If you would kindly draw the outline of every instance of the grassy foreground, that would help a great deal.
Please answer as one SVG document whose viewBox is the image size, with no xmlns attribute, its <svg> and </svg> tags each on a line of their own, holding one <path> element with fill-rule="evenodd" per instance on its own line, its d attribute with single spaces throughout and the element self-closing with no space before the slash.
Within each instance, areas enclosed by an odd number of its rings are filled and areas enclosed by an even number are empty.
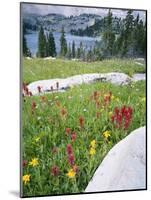
<svg viewBox="0 0 151 200">
<path fill-rule="evenodd" d="M 115 59 L 105 60 L 97 62 L 93 62 L 89 63 L 77 61 L 61 60 L 62 59 L 50 60 L 46 60 L 38 58 L 30 60 L 26 59 L 23 59 L 23 81 L 26 83 L 30 83 L 34 81 L 46 79 L 57 78 L 63 78 L 68 77 L 74 75 L 88 73 L 96 73 L 117 72 L 123 72 L 129 75 L 130 76 L 134 74 L 135 73 L 142 73 L 146 72 L 145 65 L 140 65 L 133 60 L 127 59 L 124 60 L 120 59 Z"/>
<path fill-rule="evenodd" d="M 146 121 L 145 115 L 146 111 L 145 96 L 145 82 L 141 81 L 127 86 L 117 86 L 106 83 L 98 83 L 87 85 L 84 84 L 73 88 L 64 93 L 56 93 L 43 96 L 39 96 L 25 97 L 23 104 L 23 140 L 23 192 L 24 196 L 59 194 L 83 192 L 95 171 L 108 151 L 119 141 L 129 134 L 133 130 L 141 126 L 145 125 Z M 118 61 L 118 67 L 115 61 L 105 61 L 101 63 L 93 63 L 80 65 L 80 63 L 73 63 L 70 70 L 70 62 L 66 61 L 62 64 L 62 61 L 50 61 L 34 60 L 30 61 L 24 60 L 24 81 L 29 82 L 40 79 L 56 77 L 56 76 L 63 77 L 77 73 L 99 72 L 107 70 L 110 71 L 119 69 L 121 70 L 128 70 L 128 65 L 134 66 L 133 72 L 140 70 L 143 68 L 135 65 L 132 61 L 127 61 L 127 66 L 124 61 Z M 57 66 L 61 70 L 56 70 L 54 62 L 57 62 Z M 35 76 L 30 73 L 31 68 L 36 75 Z M 48 62 L 48 68 L 45 67 Z M 94 66 L 95 70 L 90 67 Z M 125 66 L 124 69 L 120 66 Z"/>
</svg>

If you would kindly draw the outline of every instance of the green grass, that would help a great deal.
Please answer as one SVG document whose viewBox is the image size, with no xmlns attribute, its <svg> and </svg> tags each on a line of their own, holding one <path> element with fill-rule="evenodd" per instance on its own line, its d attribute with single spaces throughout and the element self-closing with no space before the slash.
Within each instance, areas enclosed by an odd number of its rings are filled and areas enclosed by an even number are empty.
<svg viewBox="0 0 151 200">
<path fill-rule="evenodd" d="M 25 58 L 23 60 L 23 81 L 26 83 L 30 83 L 34 81 L 46 79 L 59 78 L 63 78 L 79 74 L 90 73 L 96 73 L 117 72 L 123 72 L 131 76 L 135 73 L 143 73 L 146 71 L 145 66 L 141 66 L 137 64 L 136 64 L 134 60 L 126 59 L 125 60 L 119 59 L 103 60 L 103 61 L 87 63 L 85 62 L 75 61 L 63 60 L 59 59 L 53 60 L 46 60 L 38 58 L 30 60 L 29 60 Z"/>
<path fill-rule="evenodd" d="M 137 128 L 146 124 L 146 120 L 145 115 L 146 111 L 145 96 L 145 90 L 146 86 L 144 80 L 131 85 L 123 86 L 117 86 L 107 83 L 96 83 L 88 85 L 84 84 L 73 88 L 63 93 L 57 93 L 45 95 L 46 101 L 42 100 L 41 96 L 24 97 L 22 116 L 23 114 L 23 158 L 27 163 L 23 169 L 23 175 L 30 174 L 30 180 L 27 184 L 23 184 L 23 196 L 47 195 L 83 192 L 95 171 L 108 151 L 118 142 L 125 137 L 132 131 Z M 143 72 L 143 68 L 139 66 L 135 65 L 133 61 L 118 61 L 120 60 L 105 61 L 97 63 L 85 63 L 65 61 L 62 64 L 62 60 L 52 61 L 45 61 L 39 59 L 31 61 L 24 60 L 24 81 L 29 82 L 40 79 L 45 79 L 57 77 L 65 77 L 71 75 L 82 73 L 114 71 L 120 71 L 128 72 L 129 67 L 131 72 Z M 109 113 L 114 111 L 115 106 L 121 107 L 124 105 L 129 106 L 133 109 L 132 120 L 127 130 L 116 128 L 112 122 L 111 117 Z M 74 152 L 75 162 L 79 169 L 74 178 L 69 178 L 66 174 L 71 167 L 68 163 L 66 149 L 67 144 L 71 144 Z M 65 128 L 71 128 L 71 130 L 76 132 L 77 136 L 76 140 L 72 143 L 70 136 L 66 136 Z M 90 147 L 90 143 L 92 140 L 96 140 L 96 154 L 91 157 L 89 153 Z M 107 106 L 104 106 L 104 95 L 109 93 L 111 90 L 113 98 Z M 58 176 L 53 176 L 50 172 L 50 168 L 55 165 L 59 167 L 60 172 Z M 100 95 L 98 101 L 100 105 L 96 106 L 96 102 L 91 98 L 96 90 Z M 33 158 L 38 158 L 39 163 L 37 166 L 33 167 L 28 164 Z M 106 129 L 111 134 L 109 138 L 105 139 L 102 134 Z M 84 119 L 84 126 L 82 129 L 79 124 L 79 118 L 81 115 Z M 61 112 L 63 108 L 67 111 L 66 117 L 62 117 Z M 36 108 L 32 111 L 32 102 L 36 102 Z M 57 153 L 52 153 L 53 147 L 57 147 Z M 96 113 L 100 113 L 99 118 L 96 117 Z M 36 75 L 34 76 L 30 71 L 31 69 Z M 134 69 L 130 69 L 133 65 Z M 38 141 L 35 140 L 39 137 Z"/>
</svg>

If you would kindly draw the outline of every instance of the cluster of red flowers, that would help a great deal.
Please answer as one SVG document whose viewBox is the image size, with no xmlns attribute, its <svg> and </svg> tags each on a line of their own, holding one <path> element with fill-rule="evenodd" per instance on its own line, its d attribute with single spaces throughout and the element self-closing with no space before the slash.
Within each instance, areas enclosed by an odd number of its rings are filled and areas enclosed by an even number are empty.
<svg viewBox="0 0 151 200">
<path fill-rule="evenodd" d="M 104 104 L 105 106 L 109 104 L 111 100 L 112 94 L 111 90 L 109 93 L 110 94 L 105 95 L 104 98 Z"/>
<path fill-rule="evenodd" d="M 79 119 L 80 127 L 83 128 L 84 126 L 84 119 L 81 115 Z"/>
<path fill-rule="evenodd" d="M 23 87 L 23 96 L 32 96 L 32 92 L 30 91 L 29 90 L 26 84 L 26 83 L 23 82 L 22 89 Z"/>
<path fill-rule="evenodd" d="M 72 166 L 74 165 L 75 158 L 74 157 L 73 150 L 71 144 L 67 144 L 66 150 L 68 159 L 68 163 Z"/>
<path fill-rule="evenodd" d="M 33 114 L 36 107 L 36 104 L 33 100 L 32 105 L 32 112 Z"/>
<path fill-rule="evenodd" d="M 66 109 L 62 108 L 61 111 L 61 116 L 65 117 L 67 114 L 67 113 Z"/>
<path fill-rule="evenodd" d="M 53 176 L 58 176 L 60 171 L 58 167 L 59 166 L 54 165 L 56 166 L 52 166 L 50 171 Z"/>
<path fill-rule="evenodd" d="M 116 128 L 121 128 L 128 129 L 129 126 L 131 122 L 132 118 L 133 111 L 131 107 L 129 106 L 126 107 L 125 105 L 121 108 L 115 107 L 114 112 L 114 114 L 112 116 L 112 122 L 115 124 Z"/>
<path fill-rule="evenodd" d="M 27 160 L 23 160 L 22 163 L 22 164 L 24 168 L 27 164 Z"/>
<path fill-rule="evenodd" d="M 66 131 L 66 135 L 70 135 L 71 137 L 71 141 L 74 142 L 76 138 L 76 136 L 77 136 L 75 131 L 72 132 L 70 128 L 66 128 L 65 133 Z"/>
<path fill-rule="evenodd" d="M 39 93 L 43 92 L 41 90 L 41 86 L 37 86 L 37 89 Z"/>
<path fill-rule="evenodd" d="M 100 102 L 99 99 L 100 93 L 98 91 L 94 91 L 92 95 L 91 96 L 91 100 L 94 100 L 95 103 L 97 108 L 101 107 L 100 106 Z"/>
</svg>

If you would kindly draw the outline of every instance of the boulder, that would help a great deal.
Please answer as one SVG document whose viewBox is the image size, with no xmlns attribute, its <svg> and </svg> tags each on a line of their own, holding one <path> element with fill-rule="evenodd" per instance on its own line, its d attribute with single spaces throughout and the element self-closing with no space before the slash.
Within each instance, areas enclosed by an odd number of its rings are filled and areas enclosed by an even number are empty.
<svg viewBox="0 0 151 200">
<path fill-rule="evenodd" d="M 142 128 L 137 129 L 131 133 L 124 139 L 122 140 L 111 149 L 97 169 L 94 175 L 85 190 L 85 192 L 92 192 L 109 191 L 126 190 L 145 189 L 146 187 L 146 162 L 145 164 L 146 158 L 146 128 L 144 127 L 140 127 Z"/>
<path fill-rule="evenodd" d="M 53 92 L 60 92 L 63 90 L 64 92 L 67 88 L 68 89 L 73 86 L 78 85 L 85 83 L 85 84 L 92 83 L 97 81 L 104 82 L 109 82 L 116 85 L 124 85 L 128 84 L 133 80 L 135 81 L 140 80 L 144 80 L 145 75 L 141 76 L 140 77 L 138 73 L 136 77 L 134 75 L 132 80 L 132 78 L 131 78 L 127 75 L 123 73 L 115 72 L 111 72 L 113 73 L 94 73 L 86 74 L 76 75 L 66 78 L 63 79 L 59 78 L 47 80 L 42 80 L 36 81 L 28 85 L 28 89 L 32 92 L 33 95 L 38 95 L 39 93 L 37 87 L 39 86 L 43 89 L 41 90 L 44 94 L 44 92 L 51 92 L 49 88 L 53 87 Z M 59 84 L 59 90 L 57 87 L 57 81 Z"/>
</svg>

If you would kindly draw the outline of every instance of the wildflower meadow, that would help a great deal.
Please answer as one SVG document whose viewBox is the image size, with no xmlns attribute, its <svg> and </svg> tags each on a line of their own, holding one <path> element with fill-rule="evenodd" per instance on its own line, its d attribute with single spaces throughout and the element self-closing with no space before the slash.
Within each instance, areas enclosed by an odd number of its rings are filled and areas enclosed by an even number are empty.
<svg viewBox="0 0 151 200">
<path fill-rule="evenodd" d="M 36 65 L 37 59 L 30 61 L 24 60 L 23 85 L 22 89 L 26 95 L 22 96 L 22 175 L 21 180 L 23 188 L 23 192 L 24 196 L 53 195 L 60 194 L 79 193 L 83 192 L 91 179 L 95 171 L 111 148 L 135 129 L 146 124 L 146 81 L 132 82 L 126 85 L 120 86 L 105 82 L 98 82 L 90 84 L 84 84 L 75 86 L 64 92 L 54 92 L 50 85 L 52 93 L 42 93 L 40 84 L 37 88 L 39 95 L 33 96 L 31 91 L 29 91 L 27 85 L 34 80 L 36 80 L 35 73 L 37 77 L 37 80 L 48 76 L 47 72 L 41 74 L 39 70 L 40 66 Z M 124 69 L 133 73 L 132 66 L 136 66 L 133 61 L 127 61 Z M 80 62 L 73 62 L 71 68 L 71 73 L 76 68 L 80 69 Z M 30 73 L 30 64 L 35 62 L 35 72 Z M 49 69 L 49 73 L 50 77 L 55 77 L 54 71 Z M 114 60 L 113 62 L 119 69 L 119 63 L 124 61 L 118 61 Z M 85 67 L 80 70 L 91 70 L 88 64 L 88 68 Z M 57 71 L 56 78 L 60 72 L 60 77 L 62 72 Z M 137 66 L 133 70 L 142 69 Z M 54 66 L 58 61 L 52 61 Z M 70 71 L 64 71 L 64 74 L 68 74 Z M 60 83 L 56 83 L 58 89 Z M 112 63 L 110 60 L 108 66 Z M 103 70 L 101 67 L 99 70 Z"/>
</svg>

